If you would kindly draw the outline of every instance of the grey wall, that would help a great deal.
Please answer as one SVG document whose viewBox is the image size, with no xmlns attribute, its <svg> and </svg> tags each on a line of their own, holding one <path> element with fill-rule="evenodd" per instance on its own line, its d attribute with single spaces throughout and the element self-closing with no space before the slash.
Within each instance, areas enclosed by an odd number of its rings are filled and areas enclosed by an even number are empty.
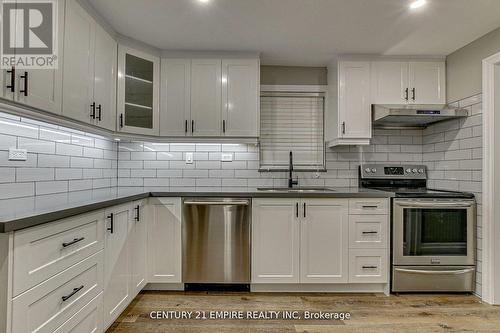
<svg viewBox="0 0 500 333">
<path fill-rule="evenodd" d="M 261 68 L 261 84 L 266 85 L 327 85 L 327 71 L 326 67 L 308 67 L 286 66 L 263 66 Z"/>
<path fill-rule="evenodd" d="M 482 60 L 496 53 L 500 52 L 500 27 L 451 54 L 447 58 L 447 96 L 448 102 L 452 102 L 472 96 L 482 92 Z"/>
</svg>

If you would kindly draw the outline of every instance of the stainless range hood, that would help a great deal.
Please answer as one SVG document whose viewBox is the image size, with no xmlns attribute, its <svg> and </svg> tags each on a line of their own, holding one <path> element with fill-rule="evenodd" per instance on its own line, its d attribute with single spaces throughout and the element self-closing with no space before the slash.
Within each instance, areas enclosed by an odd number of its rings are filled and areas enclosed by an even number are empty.
<svg viewBox="0 0 500 333">
<path fill-rule="evenodd" d="M 463 117 L 467 117 L 468 113 L 467 109 L 459 108 L 453 108 L 446 105 L 376 105 L 372 105 L 373 125 L 376 128 L 424 128 L 433 123 Z"/>
</svg>

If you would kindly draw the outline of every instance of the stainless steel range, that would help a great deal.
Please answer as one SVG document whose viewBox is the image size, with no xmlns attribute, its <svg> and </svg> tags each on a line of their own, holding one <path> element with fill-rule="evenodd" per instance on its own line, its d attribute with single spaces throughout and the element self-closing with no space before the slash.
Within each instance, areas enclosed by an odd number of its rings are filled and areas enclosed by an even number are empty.
<svg viewBox="0 0 500 333">
<path fill-rule="evenodd" d="M 475 267 L 475 254 L 476 204 L 473 195 L 469 193 L 428 189 L 426 167 L 421 165 L 382 165 L 366 164 L 359 167 L 360 185 L 362 187 L 394 192 L 397 196 L 392 199 L 392 292 L 439 291 L 468 292 L 474 291 Z"/>
</svg>

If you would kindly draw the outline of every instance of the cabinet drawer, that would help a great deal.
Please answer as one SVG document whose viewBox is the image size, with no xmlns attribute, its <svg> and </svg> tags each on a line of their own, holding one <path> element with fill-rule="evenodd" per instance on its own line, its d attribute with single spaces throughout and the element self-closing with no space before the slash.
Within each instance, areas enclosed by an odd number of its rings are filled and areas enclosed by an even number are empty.
<svg viewBox="0 0 500 333">
<path fill-rule="evenodd" d="M 86 305 L 72 317 L 61 326 L 53 332 L 56 333 L 83 333 L 94 332 L 96 333 L 103 332 L 102 316 L 103 310 L 103 297 L 101 293 Z"/>
<path fill-rule="evenodd" d="M 95 212 L 57 221 L 52 223 L 20 231 L 14 233 L 13 290 L 15 296 L 40 283 L 102 249 L 103 249 L 104 217 L 104 212 L 100 210 Z"/>
<path fill-rule="evenodd" d="M 389 254 L 387 249 L 371 249 L 367 250 L 355 249 L 349 249 L 349 283 L 388 283 L 388 260 Z"/>
<path fill-rule="evenodd" d="M 388 215 L 349 215 L 349 248 L 388 248 Z"/>
<path fill-rule="evenodd" d="M 365 199 L 353 199 L 349 200 L 349 214 L 367 214 L 374 215 L 372 214 L 383 215 L 388 215 L 389 211 L 388 207 L 389 200 L 384 198 L 380 199 L 381 198 L 372 199 L 369 198 Z"/>
<path fill-rule="evenodd" d="M 68 269 L 52 277 L 46 281 L 18 296 L 13 299 L 12 304 L 12 332 L 21 333 L 35 332 L 39 333 L 48 332 L 52 332 L 63 324 L 93 299 L 102 292 L 103 287 L 103 253 L 100 251 Z"/>
</svg>

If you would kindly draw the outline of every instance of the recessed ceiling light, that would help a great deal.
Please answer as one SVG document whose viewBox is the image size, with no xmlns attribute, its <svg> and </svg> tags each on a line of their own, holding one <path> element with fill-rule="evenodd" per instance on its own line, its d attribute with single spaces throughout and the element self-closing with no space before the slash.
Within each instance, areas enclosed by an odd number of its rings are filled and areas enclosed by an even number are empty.
<svg viewBox="0 0 500 333">
<path fill-rule="evenodd" d="M 413 1 L 410 5 L 410 9 L 416 9 L 421 7 L 425 5 L 426 5 L 427 1 L 425 0 L 417 0 Z"/>
<path fill-rule="evenodd" d="M 205 4 L 205 3 L 209 3 L 211 1 L 209 0 L 198 0 L 198 2 Z"/>
</svg>

